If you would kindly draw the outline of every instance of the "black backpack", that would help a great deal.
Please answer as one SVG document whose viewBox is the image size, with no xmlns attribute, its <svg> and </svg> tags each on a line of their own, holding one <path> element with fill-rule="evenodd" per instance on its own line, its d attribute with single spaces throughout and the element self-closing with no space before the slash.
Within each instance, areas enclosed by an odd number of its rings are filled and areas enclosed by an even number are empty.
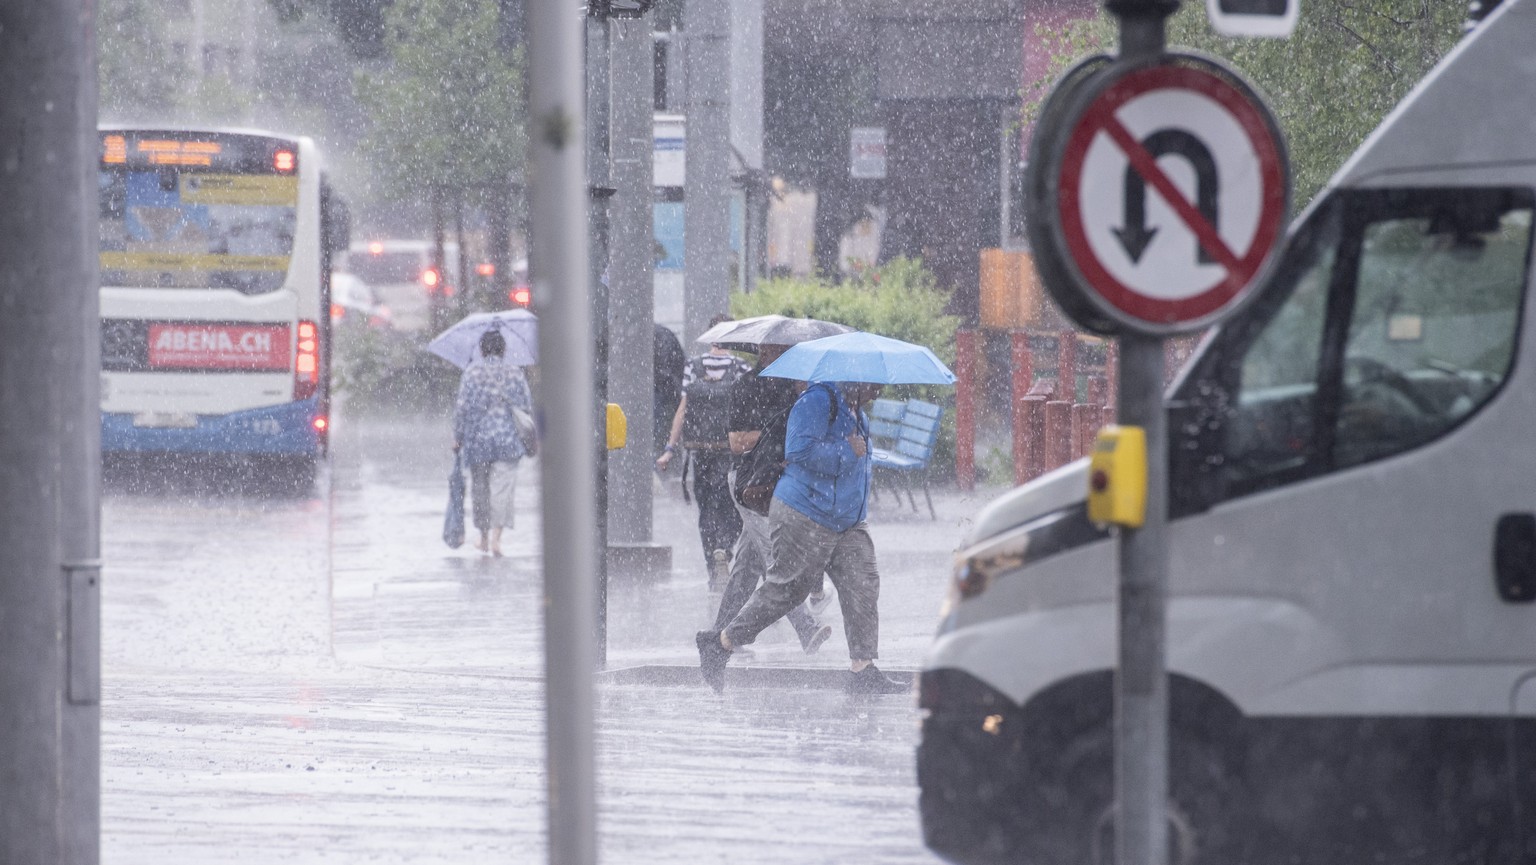
<svg viewBox="0 0 1536 865">
<path fill-rule="evenodd" d="M 754 447 L 742 455 L 736 469 L 731 491 L 737 502 L 750 511 L 766 516 L 779 480 L 783 475 L 786 463 L 787 421 L 793 406 L 789 406 L 769 420 Z M 835 420 L 838 410 L 838 397 L 832 393 L 828 424 Z"/>
<path fill-rule="evenodd" d="M 694 359 L 694 380 L 686 387 L 687 405 L 682 432 L 682 444 L 689 449 L 722 449 L 726 447 L 732 388 L 740 375 L 740 368 L 733 363 L 718 380 L 708 380 L 702 362 Z"/>
</svg>

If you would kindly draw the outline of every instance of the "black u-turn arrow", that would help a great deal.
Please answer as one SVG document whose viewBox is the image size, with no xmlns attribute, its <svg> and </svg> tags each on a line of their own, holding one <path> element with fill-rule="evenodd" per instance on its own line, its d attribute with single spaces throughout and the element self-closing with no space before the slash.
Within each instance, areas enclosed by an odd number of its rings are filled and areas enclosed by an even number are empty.
<svg viewBox="0 0 1536 865">
<path fill-rule="evenodd" d="M 1164 129 L 1156 132 L 1141 141 L 1141 145 L 1155 160 L 1166 155 L 1177 155 L 1188 161 L 1195 171 L 1197 182 L 1196 209 L 1218 231 L 1218 177 L 1214 158 L 1204 143 L 1191 133 L 1178 129 Z M 1126 166 L 1124 184 L 1124 228 L 1113 230 L 1133 263 L 1137 263 L 1157 232 L 1157 228 L 1148 228 L 1146 222 L 1146 180 L 1130 165 Z M 1197 261 L 1202 264 L 1214 263 L 1216 259 L 1201 244 Z"/>
</svg>

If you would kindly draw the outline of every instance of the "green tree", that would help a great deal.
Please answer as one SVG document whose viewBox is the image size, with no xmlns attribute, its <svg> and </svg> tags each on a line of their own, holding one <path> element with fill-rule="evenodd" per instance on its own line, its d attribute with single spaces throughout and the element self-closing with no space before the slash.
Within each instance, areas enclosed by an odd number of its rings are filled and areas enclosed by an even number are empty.
<svg viewBox="0 0 1536 865">
<path fill-rule="evenodd" d="M 98 68 L 100 112 L 105 117 L 126 117 L 138 114 L 164 115 L 175 109 L 186 78 L 181 66 L 172 56 L 164 36 L 165 21 L 157 6 L 145 0 L 103 0 L 98 10 L 99 62 Z"/>
<path fill-rule="evenodd" d="M 359 58 L 376 59 L 384 53 L 385 15 L 393 0 L 267 0 L 283 22 L 296 22 L 311 13 L 318 13 L 333 23 L 337 31 L 352 54 Z"/>
<path fill-rule="evenodd" d="M 523 160 L 526 141 L 520 106 L 521 82 L 519 57 L 503 50 L 499 38 L 499 13 L 497 0 L 398 0 L 385 15 L 385 47 L 392 64 L 380 73 L 358 77 L 359 96 L 371 115 L 373 130 L 365 142 L 392 196 L 402 201 L 421 200 L 435 191 L 453 200 L 468 193 L 506 189 L 511 176 Z"/>
<path fill-rule="evenodd" d="M 506 252 L 515 209 L 513 181 L 520 176 L 527 144 L 522 105 L 521 50 L 508 48 L 505 0 L 396 0 L 385 15 L 385 45 L 388 64 L 379 74 L 358 76 L 358 96 L 370 115 L 371 132 L 363 142 L 381 187 L 375 197 L 408 205 L 430 202 L 435 237 L 442 237 L 448 222 L 458 225 L 461 264 L 466 248 L 460 216 L 468 206 L 487 210 L 491 228 L 489 258 L 497 267 L 496 282 L 478 283 L 466 272 L 456 304 L 463 310 L 504 305 L 509 275 Z"/>
<path fill-rule="evenodd" d="M 1169 22 L 1169 45 L 1188 47 L 1225 58 L 1254 82 L 1267 97 L 1287 137 L 1293 169 L 1294 195 L 1298 208 L 1313 197 L 1378 123 L 1459 39 L 1465 4 L 1431 0 L 1304 0 L 1296 32 L 1288 39 L 1229 39 L 1216 36 L 1209 27 L 1204 3 L 1188 0 Z M 1114 21 L 1103 15 L 1077 24 L 1055 37 L 1053 64 L 1059 71 L 1080 55 L 1096 50 L 1113 52 L 1116 41 Z M 1026 92 L 1026 119 L 1031 119 L 1048 82 Z"/>
</svg>

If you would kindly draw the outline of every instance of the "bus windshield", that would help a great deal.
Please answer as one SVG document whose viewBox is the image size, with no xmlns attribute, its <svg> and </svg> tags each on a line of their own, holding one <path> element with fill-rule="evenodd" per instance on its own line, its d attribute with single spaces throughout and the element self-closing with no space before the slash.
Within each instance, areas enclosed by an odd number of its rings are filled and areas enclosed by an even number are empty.
<svg viewBox="0 0 1536 865">
<path fill-rule="evenodd" d="M 104 286 L 188 288 L 228 288 L 250 295 L 272 292 L 284 284 L 293 247 L 299 187 L 296 175 L 248 171 L 235 164 L 146 164 L 124 159 L 117 164 L 106 158 L 99 173 L 100 227 L 100 264 Z"/>
</svg>

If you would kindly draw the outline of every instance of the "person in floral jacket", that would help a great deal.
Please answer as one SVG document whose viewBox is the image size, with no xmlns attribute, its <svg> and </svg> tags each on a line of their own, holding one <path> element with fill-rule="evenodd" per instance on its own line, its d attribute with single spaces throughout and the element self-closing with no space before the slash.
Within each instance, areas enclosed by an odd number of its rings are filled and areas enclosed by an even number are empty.
<svg viewBox="0 0 1536 865">
<path fill-rule="evenodd" d="M 505 339 L 498 330 L 489 330 L 480 339 L 481 358 L 471 363 L 462 374 L 454 415 L 454 447 L 470 469 L 473 522 L 481 534 L 476 549 L 498 556 L 502 555 L 500 543 L 503 529 L 514 526 L 514 499 L 518 462 L 528 453 L 513 415 L 514 408 L 532 413 L 532 401 L 526 377 L 520 367 L 504 363 Z"/>
</svg>

